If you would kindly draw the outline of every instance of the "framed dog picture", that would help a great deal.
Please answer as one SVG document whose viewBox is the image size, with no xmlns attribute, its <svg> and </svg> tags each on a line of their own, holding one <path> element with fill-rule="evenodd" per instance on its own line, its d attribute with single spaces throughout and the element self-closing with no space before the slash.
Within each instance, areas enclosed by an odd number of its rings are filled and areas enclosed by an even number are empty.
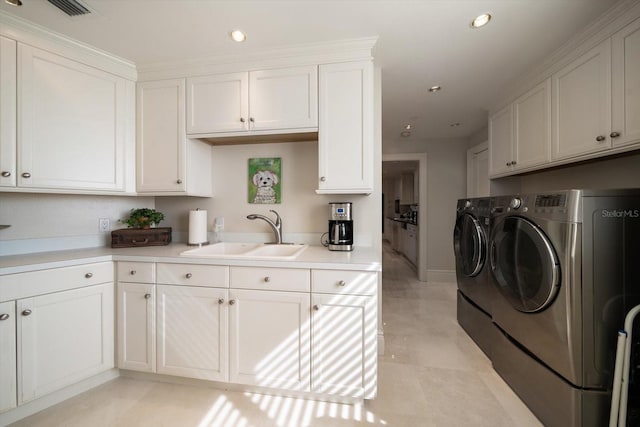
<svg viewBox="0 0 640 427">
<path fill-rule="evenodd" d="M 248 161 L 248 203 L 253 204 L 281 204 L 281 158 L 250 158 Z"/>
</svg>

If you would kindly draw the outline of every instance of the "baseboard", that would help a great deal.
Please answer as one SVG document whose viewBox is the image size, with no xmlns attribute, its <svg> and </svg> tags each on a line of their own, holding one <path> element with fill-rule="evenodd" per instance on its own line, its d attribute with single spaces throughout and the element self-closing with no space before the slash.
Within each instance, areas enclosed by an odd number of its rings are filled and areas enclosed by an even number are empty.
<svg viewBox="0 0 640 427">
<path fill-rule="evenodd" d="M 450 283 L 455 285 L 457 283 L 456 278 L 456 274 L 455 270 L 427 270 L 427 281 L 429 282 Z"/>
</svg>

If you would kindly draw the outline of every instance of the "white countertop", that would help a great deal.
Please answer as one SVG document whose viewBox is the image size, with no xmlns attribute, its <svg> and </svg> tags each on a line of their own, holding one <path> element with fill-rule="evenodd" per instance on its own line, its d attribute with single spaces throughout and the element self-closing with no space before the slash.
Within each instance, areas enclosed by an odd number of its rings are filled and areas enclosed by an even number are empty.
<svg viewBox="0 0 640 427">
<path fill-rule="evenodd" d="M 174 243 L 166 246 L 143 247 L 114 249 L 107 247 L 101 247 L 72 250 L 45 252 L 0 257 L 0 275 L 4 275 L 97 262 L 110 261 L 169 262 L 175 263 L 269 267 L 306 268 L 356 270 L 381 271 L 381 253 L 374 248 L 362 247 L 357 247 L 351 252 L 338 252 L 330 251 L 322 246 L 310 246 L 294 260 L 277 261 L 273 260 L 252 260 L 217 258 L 200 258 L 180 256 L 181 252 L 194 248 L 180 243 Z"/>
</svg>

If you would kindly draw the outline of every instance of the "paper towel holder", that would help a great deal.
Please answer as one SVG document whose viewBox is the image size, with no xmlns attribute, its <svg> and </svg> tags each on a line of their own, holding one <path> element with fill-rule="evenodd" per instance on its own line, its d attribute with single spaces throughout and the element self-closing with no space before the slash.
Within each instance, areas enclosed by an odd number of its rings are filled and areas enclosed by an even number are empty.
<svg viewBox="0 0 640 427">
<path fill-rule="evenodd" d="M 195 243 L 191 243 L 189 240 L 187 244 L 189 246 L 194 246 L 201 247 L 207 245 L 211 244 L 210 243 L 207 239 L 206 241 Z M 205 221 L 204 219 L 205 233 L 206 233 L 207 228 L 206 211 L 204 211 L 205 213 Z M 201 209 L 197 207 L 196 211 L 201 211 Z M 189 226 L 192 227 L 191 220 L 191 216 Z M 205 235 L 208 237 L 208 234 Z"/>
</svg>

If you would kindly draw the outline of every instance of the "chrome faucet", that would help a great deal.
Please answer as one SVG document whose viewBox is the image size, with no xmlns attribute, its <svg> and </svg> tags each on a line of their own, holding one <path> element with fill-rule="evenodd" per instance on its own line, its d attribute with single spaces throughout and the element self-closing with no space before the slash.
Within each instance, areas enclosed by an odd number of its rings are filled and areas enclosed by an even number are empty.
<svg viewBox="0 0 640 427">
<path fill-rule="evenodd" d="M 283 244 L 282 239 L 282 221 L 280 215 L 274 210 L 269 210 L 276 215 L 276 220 L 275 222 L 269 218 L 263 215 L 257 214 L 253 214 L 247 215 L 246 219 L 252 220 L 259 219 L 263 220 L 268 223 L 274 233 L 275 238 L 275 242 L 268 242 L 274 244 Z"/>
</svg>

